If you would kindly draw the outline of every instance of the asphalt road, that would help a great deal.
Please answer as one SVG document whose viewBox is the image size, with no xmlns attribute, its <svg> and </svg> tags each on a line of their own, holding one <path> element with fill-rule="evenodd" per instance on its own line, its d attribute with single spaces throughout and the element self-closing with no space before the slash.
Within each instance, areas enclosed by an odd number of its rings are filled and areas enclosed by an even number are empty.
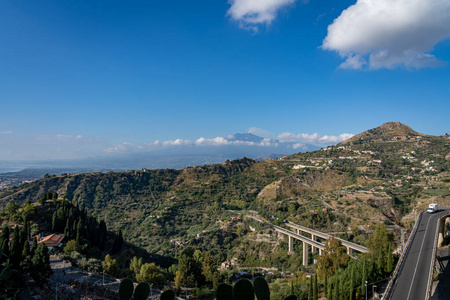
<svg viewBox="0 0 450 300">
<path fill-rule="evenodd" d="M 392 300 L 422 300 L 426 299 L 427 287 L 429 275 L 437 223 L 440 215 L 446 211 L 441 210 L 433 214 L 424 213 L 421 220 L 416 234 L 410 248 L 402 269 L 399 275 L 391 297 Z"/>
</svg>

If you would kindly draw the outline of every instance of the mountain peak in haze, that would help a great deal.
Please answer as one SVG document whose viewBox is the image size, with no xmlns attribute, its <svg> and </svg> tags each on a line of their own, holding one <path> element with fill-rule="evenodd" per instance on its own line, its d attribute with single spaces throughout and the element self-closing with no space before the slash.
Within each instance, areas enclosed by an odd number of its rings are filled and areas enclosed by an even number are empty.
<svg viewBox="0 0 450 300">
<path fill-rule="evenodd" d="M 259 143 L 263 141 L 265 139 L 262 137 L 258 136 L 251 133 L 237 133 L 233 135 L 228 139 L 231 141 L 239 141 L 250 142 Z"/>
<path fill-rule="evenodd" d="M 403 124 L 399 122 L 386 122 L 380 126 L 363 132 L 354 136 L 342 143 L 349 143 L 354 142 L 360 140 L 367 140 L 387 138 L 391 138 L 395 136 L 399 137 L 406 136 L 426 136 L 413 130 L 410 126 Z"/>
</svg>

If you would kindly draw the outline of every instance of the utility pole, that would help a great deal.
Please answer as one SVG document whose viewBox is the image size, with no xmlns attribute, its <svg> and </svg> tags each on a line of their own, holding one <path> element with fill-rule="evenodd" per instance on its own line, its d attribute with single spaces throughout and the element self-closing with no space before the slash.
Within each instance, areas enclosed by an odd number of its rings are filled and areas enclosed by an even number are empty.
<svg viewBox="0 0 450 300">
<path fill-rule="evenodd" d="M 367 300 L 367 283 L 369 282 L 365 281 L 365 300 Z"/>
</svg>

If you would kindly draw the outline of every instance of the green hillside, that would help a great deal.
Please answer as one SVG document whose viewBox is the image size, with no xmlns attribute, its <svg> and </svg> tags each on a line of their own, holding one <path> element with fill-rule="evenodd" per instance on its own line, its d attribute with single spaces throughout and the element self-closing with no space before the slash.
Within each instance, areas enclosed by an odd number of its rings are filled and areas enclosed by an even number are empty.
<svg viewBox="0 0 450 300">
<path fill-rule="evenodd" d="M 117 232 L 121 229 L 127 242 L 133 243 L 153 253 L 175 257 L 188 244 L 194 245 L 205 251 L 210 250 L 222 259 L 237 258 L 241 265 L 259 263 L 275 266 L 283 264 L 281 260 L 268 259 L 251 263 L 257 252 L 262 257 L 281 257 L 286 246 L 284 241 L 278 241 L 276 235 L 267 228 L 256 228 L 266 239 L 257 238 L 256 233 L 250 233 L 250 225 L 254 230 L 258 225 L 244 217 L 247 210 L 257 210 L 261 216 L 276 223 L 286 219 L 327 232 L 338 232 L 364 245 L 367 231 L 380 222 L 408 227 L 412 210 L 434 200 L 443 203 L 450 200 L 450 141 L 449 136 L 430 136 L 417 133 L 407 126 L 399 123 L 388 123 L 358 135 L 343 143 L 316 151 L 296 154 L 279 160 L 269 160 L 258 162 L 245 158 L 214 165 L 191 167 L 181 170 L 138 170 L 118 172 L 52 176 L 21 186 L 0 191 L 0 207 L 4 208 L 10 202 L 22 204 L 28 201 L 36 202 L 46 192 L 58 193 L 74 203 L 87 208 L 90 214 L 106 222 L 108 228 Z M 244 240 L 248 247 L 243 247 Z"/>
</svg>

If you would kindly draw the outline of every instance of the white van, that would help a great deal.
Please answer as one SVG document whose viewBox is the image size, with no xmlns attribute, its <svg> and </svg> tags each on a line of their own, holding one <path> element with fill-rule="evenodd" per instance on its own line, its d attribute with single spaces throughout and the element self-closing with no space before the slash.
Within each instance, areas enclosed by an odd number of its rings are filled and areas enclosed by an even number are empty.
<svg viewBox="0 0 450 300">
<path fill-rule="evenodd" d="M 429 204 L 429 206 L 427 210 L 427 213 L 433 213 L 437 211 L 438 209 L 438 204 L 432 203 L 433 204 Z"/>
</svg>

